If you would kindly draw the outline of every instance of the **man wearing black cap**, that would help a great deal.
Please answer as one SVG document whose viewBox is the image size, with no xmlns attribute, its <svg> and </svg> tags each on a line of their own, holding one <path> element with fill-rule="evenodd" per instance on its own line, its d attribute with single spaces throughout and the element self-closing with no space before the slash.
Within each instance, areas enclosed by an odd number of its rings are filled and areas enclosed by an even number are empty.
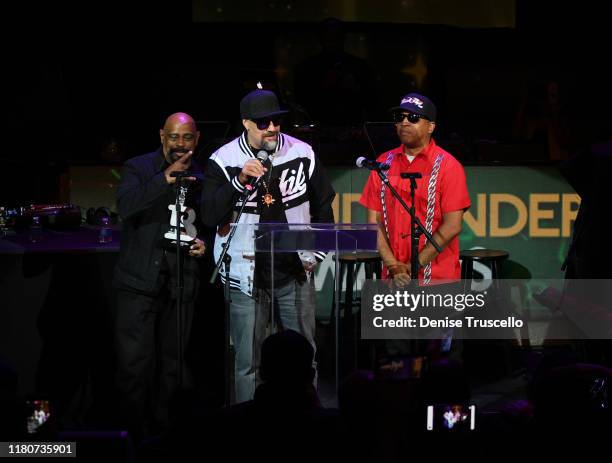
<svg viewBox="0 0 612 463">
<path fill-rule="evenodd" d="M 452 155 L 438 146 L 432 138 L 436 123 L 436 107 L 430 99 L 422 95 L 412 93 L 405 96 L 391 111 L 401 145 L 395 149 L 380 155 L 377 160 L 391 166 L 387 174 L 391 184 L 400 194 L 405 202 L 410 205 L 410 180 L 401 178 L 400 173 L 415 172 L 422 174 L 422 178 L 416 179 L 417 187 L 415 197 L 416 215 L 443 249 L 441 254 L 421 236 L 418 259 L 420 264 L 419 280 L 428 285 L 433 280 L 456 280 L 460 279 L 459 244 L 458 236 L 462 227 L 463 215 L 470 205 L 464 169 Z M 368 209 L 368 221 L 379 224 L 378 248 L 385 268 L 383 274 L 395 280 L 400 284 L 405 284 L 413 277 L 410 262 L 411 241 L 410 216 L 384 186 L 376 172 L 372 171 L 359 202 Z"/>
<path fill-rule="evenodd" d="M 215 258 L 219 257 L 229 232 L 229 224 L 233 222 L 243 194 L 249 195 L 239 224 L 275 223 L 333 223 L 334 219 L 331 206 L 335 193 L 318 158 L 308 144 L 280 132 L 281 117 L 288 112 L 281 110 L 276 96 L 272 91 L 254 90 L 241 99 L 240 108 L 244 131 L 241 136 L 223 146 L 211 156 L 204 183 L 203 220 L 207 226 L 216 227 Z M 317 262 L 324 258 L 323 254 L 306 252 L 294 253 L 278 253 L 274 259 L 274 294 L 270 295 L 272 268 L 269 255 L 254 253 L 254 236 L 241 226 L 234 236 L 229 251 L 231 258 L 230 286 L 231 290 L 230 327 L 235 353 L 235 370 L 236 402 L 251 400 L 254 392 L 259 348 L 269 316 L 270 298 L 274 298 L 278 313 L 278 321 L 282 329 L 292 329 L 304 335 L 314 347 L 314 290 L 312 273 Z M 244 193 L 250 179 L 261 177 L 258 188 L 248 193 Z"/>
</svg>

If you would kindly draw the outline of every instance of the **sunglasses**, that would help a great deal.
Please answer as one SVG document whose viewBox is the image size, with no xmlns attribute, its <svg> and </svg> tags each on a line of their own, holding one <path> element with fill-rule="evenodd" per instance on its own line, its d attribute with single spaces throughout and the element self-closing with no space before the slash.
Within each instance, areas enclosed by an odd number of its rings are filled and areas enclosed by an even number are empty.
<svg viewBox="0 0 612 463">
<path fill-rule="evenodd" d="M 268 128 L 270 124 L 271 121 L 274 126 L 278 126 L 282 123 L 282 118 L 280 117 L 273 117 L 275 118 L 270 118 L 256 119 L 252 120 L 256 125 L 259 130 L 264 130 Z"/>
<path fill-rule="evenodd" d="M 420 119 L 427 119 L 425 116 L 413 113 L 398 112 L 394 112 L 392 116 L 395 123 L 401 123 L 407 118 L 410 123 L 414 124 L 418 123 Z"/>
</svg>

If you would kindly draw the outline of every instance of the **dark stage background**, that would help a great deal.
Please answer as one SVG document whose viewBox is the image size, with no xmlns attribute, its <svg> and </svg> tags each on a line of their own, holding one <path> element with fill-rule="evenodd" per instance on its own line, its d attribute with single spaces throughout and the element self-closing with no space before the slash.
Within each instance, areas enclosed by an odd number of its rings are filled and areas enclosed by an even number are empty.
<svg viewBox="0 0 612 463">
<path fill-rule="evenodd" d="M 278 93 L 284 106 L 293 110 L 284 130 L 312 143 L 325 166 L 353 166 L 358 155 L 373 157 L 376 152 L 363 128 L 366 121 L 388 121 L 387 108 L 396 105 L 404 94 L 415 91 L 431 96 L 438 106 L 437 141 L 465 164 L 489 164 L 503 154 L 505 163 L 514 161 L 507 153 L 527 153 L 539 164 L 553 165 L 594 142 L 610 139 L 612 96 L 609 87 L 612 77 L 607 61 L 610 44 L 608 18 L 597 0 L 564 4 L 554 1 L 445 1 L 343 2 L 236 2 L 172 1 L 128 3 L 98 1 L 2 4 L 2 17 L 12 26 L 3 28 L 2 106 L 5 116 L 3 141 L 0 145 L 0 207 L 68 201 L 71 167 L 107 165 L 117 170 L 124 160 L 158 148 L 159 129 L 167 115 L 179 111 L 191 113 L 201 126 L 200 161 L 240 131 L 239 100 L 259 82 Z M 91 423 L 109 423 L 113 396 L 108 394 L 113 361 L 108 356 L 108 310 L 111 300 L 109 284 L 115 253 L 69 256 L 3 256 L 0 277 L 3 317 L 13 317 L 7 307 L 20 313 L 14 320 L 39 334 L 10 333 L 11 348 L 25 349 L 8 361 L 39 357 L 20 380 L 58 395 L 61 405 L 72 411 L 70 419 L 87 421 L 87 412 L 96 414 Z M 203 398 L 218 405 L 223 394 L 222 373 L 222 314 L 212 311 L 196 321 L 196 328 L 206 333 L 192 348 Z M 202 305 L 221 308 L 219 293 L 208 287 Z M 28 297 L 16 301 L 15 288 Z"/>
<path fill-rule="evenodd" d="M 356 156 L 374 153 L 363 131 L 363 121 L 389 120 L 385 110 L 411 90 L 430 94 L 440 109 L 436 135 L 463 161 L 487 161 L 478 155 L 481 145 L 516 143 L 519 149 L 533 149 L 535 159 L 551 158 L 546 128 L 536 126 L 539 117 L 558 117 L 564 154 L 576 149 L 594 138 L 606 138 L 610 124 L 610 72 L 604 60 L 608 41 L 596 1 L 588 0 L 576 8 L 550 1 L 534 2 L 519 0 L 512 2 L 461 2 L 462 15 L 442 14 L 453 2 L 382 2 L 373 16 L 363 2 L 345 2 L 341 8 L 333 2 L 309 2 L 311 14 L 305 16 L 300 2 L 163 2 L 159 5 L 99 2 L 3 6 L 5 17 L 15 21 L 14 31 L 3 30 L 5 63 L 2 89 L 8 136 L 0 154 L 3 164 L 0 194 L 3 201 L 55 201 L 62 196 L 59 180 L 69 165 L 115 163 L 157 147 L 159 126 L 169 113 L 185 110 L 201 121 L 224 121 L 204 129 L 200 150 L 204 156 L 239 131 L 238 102 L 259 81 L 279 93 L 285 106 L 293 109 L 293 118 L 284 128 L 314 143 L 325 164 L 352 165 Z M 334 12 L 352 21 L 332 25 L 320 21 Z M 321 52 L 323 44 L 336 51 L 333 59 Z M 244 21 L 244 11 L 254 10 L 251 21 Z M 417 23 L 398 22 L 414 18 Z"/>
</svg>

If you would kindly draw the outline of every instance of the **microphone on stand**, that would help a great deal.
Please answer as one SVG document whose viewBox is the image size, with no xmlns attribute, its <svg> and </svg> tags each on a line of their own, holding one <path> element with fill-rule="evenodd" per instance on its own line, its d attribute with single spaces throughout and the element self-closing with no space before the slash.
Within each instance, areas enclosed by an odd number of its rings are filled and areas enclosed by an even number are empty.
<svg viewBox="0 0 612 463">
<path fill-rule="evenodd" d="M 170 177 L 184 178 L 185 177 L 193 177 L 194 175 L 189 171 L 174 171 L 169 174 Z"/>
<path fill-rule="evenodd" d="M 193 172 L 189 171 L 174 171 L 169 174 L 169 176 L 177 179 L 175 183 L 177 187 L 188 184 L 197 182 L 198 179 Z"/>
<path fill-rule="evenodd" d="M 356 161 L 356 166 L 362 168 L 366 168 L 370 170 L 375 170 L 380 171 L 389 170 L 390 165 L 383 163 L 366 159 L 365 157 L 359 157 Z"/>
</svg>

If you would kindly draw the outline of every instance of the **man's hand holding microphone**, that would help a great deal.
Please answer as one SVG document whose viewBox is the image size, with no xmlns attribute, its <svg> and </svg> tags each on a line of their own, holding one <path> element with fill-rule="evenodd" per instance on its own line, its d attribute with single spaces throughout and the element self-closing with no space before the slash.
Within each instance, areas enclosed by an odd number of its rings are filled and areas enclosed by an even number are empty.
<svg viewBox="0 0 612 463">
<path fill-rule="evenodd" d="M 260 150 L 257 154 L 256 159 L 249 159 L 244 165 L 238 179 L 242 185 L 247 186 L 247 189 L 251 190 L 253 185 L 256 183 L 257 179 L 265 174 L 269 170 L 263 164 L 268 160 L 269 154 L 264 150 Z"/>
<path fill-rule="evenodd" d="M 172 176 L 172 173 L 175 172 L 179 174 L 187 172 L 191 165 L 191 158 L 193 154 L 193 151 L 189 151 L 182 155 L 168 167 L 165 169 L 164 173 L 167 184 L 175 184 L 177 176 Z M 183 177 L 184 180 L 192 182 L 197 180 L 195 176 L 190 176 L 186 177 Z"/>
</svg>

